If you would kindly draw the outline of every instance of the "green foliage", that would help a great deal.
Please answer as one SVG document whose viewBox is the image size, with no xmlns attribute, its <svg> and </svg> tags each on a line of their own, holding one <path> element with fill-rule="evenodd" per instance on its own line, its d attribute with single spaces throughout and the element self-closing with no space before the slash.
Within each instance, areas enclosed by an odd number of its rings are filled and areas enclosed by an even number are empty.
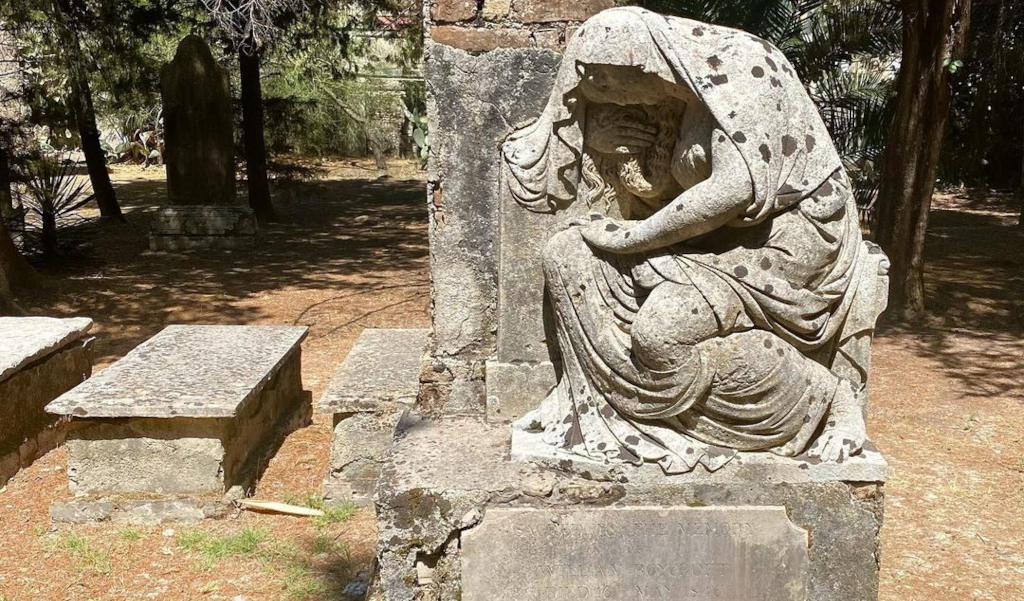
<svg viewBox="0 0 1024 601">
<path fill-rule="evenodd" d="M 816 105 L 856 186 L 859 202 L 866 205 L 873 197 L 877 182 L 877 162 L 881 156 L 890 119 L 893 88 L 901 47 L 901 13 L 898 4 L 881 0 L 642 0 L 640 4 L 653 10 L 746 30 L 775 44 L 789 58 Z"/>
<path fill-rule="evenodd" d="M 202 566 L 208 569 L 219 561 L 227 558 L 243 556 L 256 556 L 261 549 L 261 546 L 269 536 L 265 530 L 246 527 L 236 533 L 220 536 L 215 536 L 200 530 L 191 530 L 180 533 L 177 537 L 177 542 L 180 547 L 198 557 Z"/>
<path fill-rule="evenodd" d="M 421 164 L 421 167 L 425 168 L 428 162 L 430 145 L 428 120 L 425 114 L 422 114 L 416 109 L 411 110 L 407 107 L 403 105 L 403 109 L 407 120 L 413 128 L 412 135 L 415 153 Z"/>
<path fill-rule="evenodd" d="M 949 182 L 1024 190 L 1024 124 L 1019 117 L 1024 114 L 1024 3 L 1012 0 L 976 0 L 972 3 L 970 28 L 963 61 L 946 61 L 953 96 L 940 170 L 940 178 Z"/>
<path fill-rule="evenodd" d="M 120 539 L 127 541 L 132 542 L 140 540 L 143 538 L 143 533 L 134 527 L 129 526 L 122 529 L 119 533 Z"/>
<path fill-rule="evenodd" d="M 28 163 L 26 170 L 26 181 L 24 187 L 18 190 L 17 194 L 24 217 L 23 239 L 26 252 L 39 252 L 46 258 L 54 258 L 62 254 L 66 246 L 60 238 L 60 231 L 68 225 L 80 220 L 75 212 L 93 199 L 85 193 L 86 178 L 76 176 L 76 166 L 71 161 L 42 157 Z"/>
<path fill-rule="evenodd" d="M 72 532 L 52 539 L 48 545 L 51 550 L 65 554 L 70 558 L 77 569 L 81 571 L 88 571 L 100 574 L 109 574 L 111 570 L 111 563 L 109 554 L 105 551 L 97 548 L 87 539 L 76 533 Z"/>
<path fill-rule="evenodd" d="M 264 94 L 268 128 L 268 143 L 274 151 L 316 155 L 335 154 L 365 156 L 371 147 L 393 151 L 395 133 L 402 127 L 403 103 L 422 104 L 422 81 L 418 73 L 418 60 L 422 52 L 421 30 L 417 25 L 394 29 L 380 26 L 382 15 L 395 15 L 389 8 L 390 3 L 365 1 L 339 7 L 335 4 L 308 11 L 293 21 L 264 53 Z"/>
<path fill-rule="evenodd" d="M 349 502 L 343 502 L 336 504 L 327 504 L 322 496 L 315 494 L 308 494 L 302 500 L 286 501 L 293 504 L 297 504 L 322 511 L 324 515 L 313 518 L 313 523 L 318 529 L 322 529 L 334 524 L 344 523 L 350 519 L 357 513 L 359 508 L 355 505 Z"/>
</svg>

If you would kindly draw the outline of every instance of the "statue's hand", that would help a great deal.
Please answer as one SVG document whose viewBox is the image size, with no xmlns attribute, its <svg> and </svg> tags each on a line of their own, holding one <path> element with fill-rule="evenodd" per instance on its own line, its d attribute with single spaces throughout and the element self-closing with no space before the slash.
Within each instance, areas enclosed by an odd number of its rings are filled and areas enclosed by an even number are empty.
<svg viewBox="0 0 1024 601">
<path fill-rule="evenodd" d="M 586 137 L 586 144 L 599 152 L 609 154 L 637 154 L 653 145 L 658 131 L 657 127 L 632 112 L 622 110 L 598 112 L 588 123 Z"/>
<path fill-rule="evenodd" d="M 598 215 L 591 215 L 591 217 L 599 217 L 582 226 L 581 233 L 586 242 L 596 248 L 615 253 L 628 253 L 634 251 L 634 245 L 630 238 L 631 227 L 619 221 Z"/>
</svg>

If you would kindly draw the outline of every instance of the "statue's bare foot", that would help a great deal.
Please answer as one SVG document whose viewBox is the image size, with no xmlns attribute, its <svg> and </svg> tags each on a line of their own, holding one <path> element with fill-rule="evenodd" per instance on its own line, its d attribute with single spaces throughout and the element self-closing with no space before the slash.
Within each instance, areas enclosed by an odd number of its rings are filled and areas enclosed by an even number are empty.
<svg viewBox="0 0 1024 601">
<path fill-rule="evenodd" d="M 807 451 L 807 456 L 819 459 L 824 462 L 840 462 L 849 457 L 860 453 L 866 440 L 866 427 L 858 393 L 848 383 L 842 382 L 831 406 L 828 421 L 822 433 Z"/>
</svg>

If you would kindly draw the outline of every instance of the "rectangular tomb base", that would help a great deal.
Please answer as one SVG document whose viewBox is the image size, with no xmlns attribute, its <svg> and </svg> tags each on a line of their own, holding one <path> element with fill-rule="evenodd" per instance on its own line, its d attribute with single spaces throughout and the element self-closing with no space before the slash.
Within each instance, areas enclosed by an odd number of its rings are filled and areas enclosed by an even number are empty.
<svg viewBox="0 0 1024 601">
<path fill-rule="evenodd" d="M 800 459 L 777 459 L 751 453 L 717 471 L 665 476 L 656 467 L 589 474 L 589 478 L 539 462 L 514 460 L 509 427 L 492 425 L 476 418 L 453 418 L 440 422 L 419 422 L 408 426 L 397 441 L 382 473 L 376 496 L 379 535 L 378 570 L 369 597 L 375 601 L 449 600 L 478 601 L 500 599 L 504 601 L 602 599 L 621 601 L 668 599 L 743 601 L 870 601 L 877 598 L 880 527 L 882 523 L 885 460 L 873 450 L 840 465 L 813 464 Z"/>
<path fill-rule="evenodd" d="M 64 432 L 58 417 L 46 413 L 45 406 L 56 397 L 79 384 L 91 375 L 91 359 L 88 347 L 91 341 L 87 334 L 93 323 L 87 318 L 61 319 L 38 317 L 0 317 L 0 489 L 21 469 L 63 442 Z"/>
<path fill-rule="evenodd" d="M 312 394 L 302 389 L 300 340 L 305 336 L 305 328 L 202 326 L 172 326 L 79 388 L 54 401 L 47 410 L 73 416 L 67 430 L 68 478 L 74 500 L 50 507 L 54 521 L 126 520 L 140 522 L 186 521 L 223 515 L 233 500 L 246 496 L 288 433 L 312 423 Z M 194 361 L 194 357 L 206 357 L 207 364 Z M 220 345 L 230 350 L 231 354 L 221 353 Z"/>
<path fill-rule="evenodd" d="M 372 506 L 375 486 L 399 421 L 415 402 L 420 387 L 420 367 L 429 331 L 422 329 L 365 329 L 345 360 L 339 367 L 318 404 L 319 412 L 333 414 L 334 432 L 330 453 L 330 469 L 322 484 L 322 492 L 327 503 L 336 505 L 346 501 L 362 506 Z"/>
<path fill-rule="evenodd" d="M 257 230 L 256 218 L 251 208 L 240 205 L 199 205 L 195 206 L 170 206 L 159 210 L 154 217 L 150 234 L 150 249 L 156 251 L 180 251 L 198 249 L 225 249 L 250 248 L 255 245 Z"/>
</svg>

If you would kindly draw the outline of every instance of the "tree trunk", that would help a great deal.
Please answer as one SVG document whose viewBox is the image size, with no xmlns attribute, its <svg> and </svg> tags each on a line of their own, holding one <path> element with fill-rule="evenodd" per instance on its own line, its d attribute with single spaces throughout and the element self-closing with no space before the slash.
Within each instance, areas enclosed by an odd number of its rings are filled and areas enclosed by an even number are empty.
<svg viewBox="0 0 1024 601">
<path fill-rule="evenodd" d="M 88 172 L 100 213 L 103 218 L 125 221 L 116 197 L 106 166 L 105 154 L 101 147 L 93 100 L 87 74 L 86 61 L 77 32 L 70 21 L 68 7 L 59 2 L 54 2 L 55 12 L 59 20 L 58 29 L 65 55 L 68 70 L 69 104 L 75 119 Z"/>
<path fill-rule="evenodd" d="M 1022 135 L 1021 162 L 1021 170 L 1019 176 L 1020 178 L 1018 184 L 1017 192 L 1018 200 L 1021 205 L 1021 211 L 1018 223 L 1020 227 L 1024 228 L 1024 135 Z"/>
<path fill-rule="evenodd" d="M 15 292 L 22 291 L 42 285 L 43 280 L 19 252 L 2 220 L 0 220 L 0 315 L 20 314 L 21 310 L 14 301 L 13 296 Z"/>
<path fill-rule="evenodd" d="M 13 212 L 13 177 L 10 153 L 3 143 L 0 143 L 0 219 L 5 218 Z"/>
<path fill-rule="evenodd" d="M 368 146 L 374 158 L 377 171 L 381 175 L 388 175 L 389 170 L 385 153 L 382 146 L 376 138 L 374 133 L 370 132 L 367 136 Z"/>
<path fill-rule="evenodd" d="M 121 221 L 125 221 L 107 170 L 105 154 L 101 146 L 91 92 L 88 81 L 83 79 L 76 81 L 72 77 L 70 104 L 75 117 L 89 176 L 101 217 Z"/>
<path fill-rule="evenodd" d="M 890 301 L 891 312 L 899 319 L 912 319 L 924 313 L 923 253 L 929 213 L 944 132 L 950 105 L 949 71 L 943 61 L 960 57 L 969 21 L 970 0 L 903 0 L 903 53 L 897 83 L 896 108 L 883 157 L 879 196 L 879 210 L 877 240 L 887 253 L 892 263 Z"/>
<path fill-rule="evenodd" d="M 243 114 L 242 124 L 249 198 L 249 204 L 260 222 L 274 221 L 276 217 L 271 200 L 267 169 L 267 155 L 265 143 L 265 130 L 261 84 L 259 52 L 254 42 L 240 46 L 239 52 L 241 95 Z"/>
</svg>

